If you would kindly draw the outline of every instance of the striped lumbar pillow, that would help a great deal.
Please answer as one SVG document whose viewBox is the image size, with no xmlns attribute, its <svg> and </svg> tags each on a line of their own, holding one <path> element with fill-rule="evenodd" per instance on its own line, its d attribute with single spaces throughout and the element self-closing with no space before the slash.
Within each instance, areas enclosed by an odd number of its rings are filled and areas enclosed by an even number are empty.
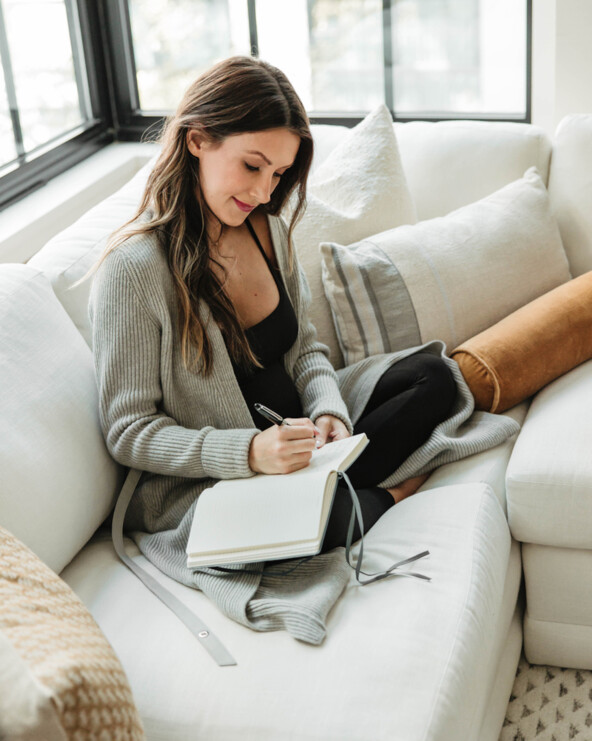
<svg viewBox="0 0 592 741">
<path fill-rule="evenodd" d="M 520 307 L 570 278 L 568 264 L 544 184 L 535 169 L 531 168 L 523 177 L 484 199 L 441 217 L 386 231 L 346 247 L 334 242 L 321 243 L 323 282 L 345 363 L 349 365 L 367 356 L 396 351 L 437 339 L 444 341 L 450 350 Z"/>
</svg>

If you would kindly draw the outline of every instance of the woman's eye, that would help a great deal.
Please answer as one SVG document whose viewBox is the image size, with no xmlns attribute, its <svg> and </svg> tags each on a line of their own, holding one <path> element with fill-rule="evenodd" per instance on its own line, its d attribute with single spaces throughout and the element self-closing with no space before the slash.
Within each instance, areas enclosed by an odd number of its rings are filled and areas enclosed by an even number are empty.
<svg viewBox="0 0 592 741">
<path fill-rule="evenodd" d="M 247 163 L 245 163 L 245 165 L 246 169 L 252 172 L 255 172 L 259 170 L 259 167 L 250 165 Z"/>
</svg>

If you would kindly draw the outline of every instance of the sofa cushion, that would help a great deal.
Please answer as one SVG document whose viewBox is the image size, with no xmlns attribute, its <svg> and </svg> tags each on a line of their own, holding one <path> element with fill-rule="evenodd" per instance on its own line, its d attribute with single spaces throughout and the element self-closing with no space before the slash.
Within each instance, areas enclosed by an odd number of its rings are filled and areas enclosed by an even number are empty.
<svg viewBox="0 0 592 741">
<path fill-rule="evenodd" d="M 479 200 L 520 177 L 530 167 L 535 166 L 546 184 L 549 180 L 552 143 L 550 137 L 541 127 L 510 122 L 493 122 L 462 120 L 436 122 L 414 121 L 393 124 L 410 193 L 417 211 L 418 220 L 424 220 L 445 215 L 451 211 Z M 314 125 L 313 129 L 315 140 L 315 158 L 313 162 L 313 172 L 342 140 L 348 131 L 344 126 Z M 569 164 L 565 171 L 565 177 L 569 179 Z M 555 165 L 555 145 L 553 149 L 553 169 Z M 586 203 L 582 192 L 579 197 Z"/>
<path fill-rule="evenodd" d="M 74 286 L 98 260 L 105 247 L 109 236 L 133 216 L 140 202 L 146 181 L 154 163 L 154 157 L 127 183 L 112 195 L 91 209 L 73 224 L 48 241 L 41 250 L 32 257 L 29 264 L 43 272 L 50 281 L 58 298 L 89 346 L 91 345 L 91 332 L 88 314 L 88 302 L 92 281 L 89 279 Z"/>
<path fill-rule="evenodd" d="M 522 307 L 488 329 L 463 343 L 451 353 L 451 357 L 458 363 L 475 399 L 476 409 L 494 412 L 502 412 L 525 400 L 551 381 L 592 357 L 592 271 L 557 287 Z"/>
<path fill-rule="evenodd" d="M 16 538 L 0 526 L 0 654 L 10 665 L 0 664 L 2 673 L 12 676 L 8 687 L 3 683 L 0 695 L 0 737 L 14 741 L 57 741 L 106 738 L 141 741 L 145 736 L 126 676 L 118 659 L 91 615 L 71 589 Z M 10 705 L 4 706 L 9 698 Z"/>
<path fill-rule="evenodd" d="M 592 669 L 592 575 L 590 569 L 591 549 L 564 548 L 524 543 L 522 549 L 525 582 L 527 594 L 527 611 L 524 617 L 524 648 L 528 662 L 555 666 L 580 668 L 588 670 Z"/>
<path fill-rule="evenodd" d="M 592 361 L 587 361 L 548 385 L 534 397 L 509 462 L 506 481 L 509 523 L 514 537 L 522 542 L 573 548 L 592 548 L 592 419 Z"/>
<path fill-rule="evenodd" d="M 226 618 L 202 594 L 167 579 L 143 559 L 145 567 L 194 610 L 227 646 L 239 665 L 221 669 L 168 610 L 122 565 L 118 564 L 108 539 L 92 541 L 66 569 L 63 576 L 87 605 L 119 655 L 126 670 L 149 737 L 161 738 L 165 727 L 167 741 L 206 739 L 210 741 L 276 741 L 289 728 L 288 736 L 299 741 L 337 739 L 372 741 L 479 738 L 481 718 L 489 701 L 502 645 L 514 610 L 520 578 L 519 559 L 509 577 L 510 538 L 505 518 L 495 495 L 483 484 L 468 484 L 421 492 L 397 505 L 384 515 L 366 536 L 364 562 L 369 571 L 427 547 L 432 555 L 416 569 L 433 577 L 431 583 L 399 577 L 359 588 L 353 579 L 329 616 L 327 640 L 318 648 L 295 641 L 285 632 L 256 633 Z M 130 555 L 138 552 L 127 542 Z"/>
<path fill-rule="evenodd" d="M 554 138 L 552 164 L 549 179 L 549 193 L 573 275 L 577 276 L 592 269 L 592 211 L 590 194 L 592 190 L 592 113 L 569 115 L 561 121 Z"/>
<path fill-rule="evenodd" d="M 409 188 L 417 209 L 418 219 L 424 220 L 443 215 L 483 198 L 519 178 L 531 167 L 536 167 L 544 183 L 548 182 L 552 145 L 550 138 L 542 127 L 509 122 L 495 122 L 455 120 L 435 122 L 416 121 L 394 124 Z"/>
<path fill-rule="evenodd" d="M 385 106 L 380 106 L 359 124 L 348 132 L 315 171 L 309 181 L 306 212 L 294 231 L 294 244 L 308 280 L 312 299 L 309 315 L 318 332 L 319 339 L 329 346 L 331 362 L 338 368 L 344 366 L 322 283 L 319 243 L 329 239 L 349 244 L 384 229 L 416 222 L 415 209 L 407 188 L 390 113 Z"/>
<path fill-rule="evenodd" d="M 346 365 L 371 355 L 400 350 L 435 339 L 443 340 L 450 350 L 521 306 L 569 279 L 569 270 L 556 223 L 551 212 L 546 188 L 536 170 L 532 167 L 523 177 L 482 200 L 442 217 L 387 231 L 347 247 L 333 242 L 321 244 L 324 284 Z"/>
<path fill-rule="evenodd" d="M 109 513 L 118 484 L 118 467 L 107 452 L 99 425 L 97 390 L 91 352 L 55 295 L 48 280 L 38 271 L 26 265 L 5 264 L 0 266 L 0 438 L 0 523 L 12 532 L 58 573 L 79 550 Z"/>
</svg>

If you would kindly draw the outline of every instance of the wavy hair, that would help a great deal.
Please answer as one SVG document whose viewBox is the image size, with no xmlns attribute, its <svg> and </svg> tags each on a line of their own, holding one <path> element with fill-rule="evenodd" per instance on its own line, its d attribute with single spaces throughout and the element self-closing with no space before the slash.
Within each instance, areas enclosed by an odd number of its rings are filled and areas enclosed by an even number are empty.
<svg viewBox="0 0 592 741">
<path fill-rule="evenodd" d="M 199 298 L 205 301 L 224 336 L 232 359 L 245 368 L 261 365 L 252 351 L 235 310 L 213 270 L 206 229 L 206 215 L 211 215 L 202 193 L 199 177 L 199 161 L 188 152 L 186 137 L 188 130 L 197 129 L 211 141 L 221 143 L 229 136 L 284 127 L 300 137 L 300 145 L 293 165 L 285 172 L 271 195 L 270 201 L 258 207 L 270 215 L 278 215 L 292 194 L 297 194 L 288 229 L 288 245 L 290 265 L 292 260 L 292 235 L 294 227 L 305 206 L 306 184 L 313 153 L 313 146 L 308 117 L 301 101 L 284 73 L 265 61 L 248 57 L 231 57 L 215 65 L 199 77 L 186 91 L 175 114 L 167 119 L 160 136 L 161 152 L 149 176 L 140 205 L 133 217 L 114 233 L 101 260 L 133 235 L 155 233 L 166 255 L 173 279 L 178 307 L 183 362 L 190 369 L 210 373 L 213 366 L 212 347 L 199 311 Z"/>
</svg>

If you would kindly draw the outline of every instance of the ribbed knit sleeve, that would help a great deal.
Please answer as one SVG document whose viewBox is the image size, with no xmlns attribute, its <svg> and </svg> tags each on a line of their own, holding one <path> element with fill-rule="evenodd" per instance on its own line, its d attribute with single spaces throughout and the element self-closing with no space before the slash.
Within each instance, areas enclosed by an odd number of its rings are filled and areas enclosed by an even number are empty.
<svg viewBox="0 0 592 741">
<path fill-rule="evenodd" d="M 156 311 L 152 312 L 147 298 L 152 276 L 148 275 L 144 286 L 127 263 L 124 246 L 113 251 L 101 266 L 93 283 L 90 306 L 90 313 L 93 330 L 93 348 L 100 403 L 100 420 L 108 448 L 112 456 L 122 464 L 158 474 L 200 478 L 225 478 L 246 477 L 254 475 L 248 466 L 248 452 L 252 437 L 258 433 L 256 429 L 240 429 L 218 430 L 211 426 L 194 429 L 183 426 L 162 411 L 161 355 L 163 346 L 163 330 Z"/>
<path fill-rule="evenodd" d="M 308 318 L 308 309 L 311 300 L 307 281 L 304 272 L 295 258 L 295 262 L 292 276 L 293 290 L 298 300 L 299 334 L 299 351 L 292 368 L 292 376 L 298 390 L 305 416 L 313 420 L 324 414 L 329 414 L 341 419 L 352 433 L 353 428 L 347 408 L 339 390 L 337 375 L 328 358 L 328 348 L 322 343 L 318 341 L 316 329 Z"/>
<path fill-rule="evenodd" d="M 293 375 L 305 415 L 313 420 L 324 414 L 331 414 L 341 420 L 352 433 L 353 427 L 345 403 L 342 399 L 337 380 L 337 375 L 327 356 L 327 347 L 317 340 L 317 331 L 308 318 L 307 308 L 310 302 L 308 284 L 301 269 L 299 267 L 300 291 L 300 355 L 294 364 Z"/>
</svg>

